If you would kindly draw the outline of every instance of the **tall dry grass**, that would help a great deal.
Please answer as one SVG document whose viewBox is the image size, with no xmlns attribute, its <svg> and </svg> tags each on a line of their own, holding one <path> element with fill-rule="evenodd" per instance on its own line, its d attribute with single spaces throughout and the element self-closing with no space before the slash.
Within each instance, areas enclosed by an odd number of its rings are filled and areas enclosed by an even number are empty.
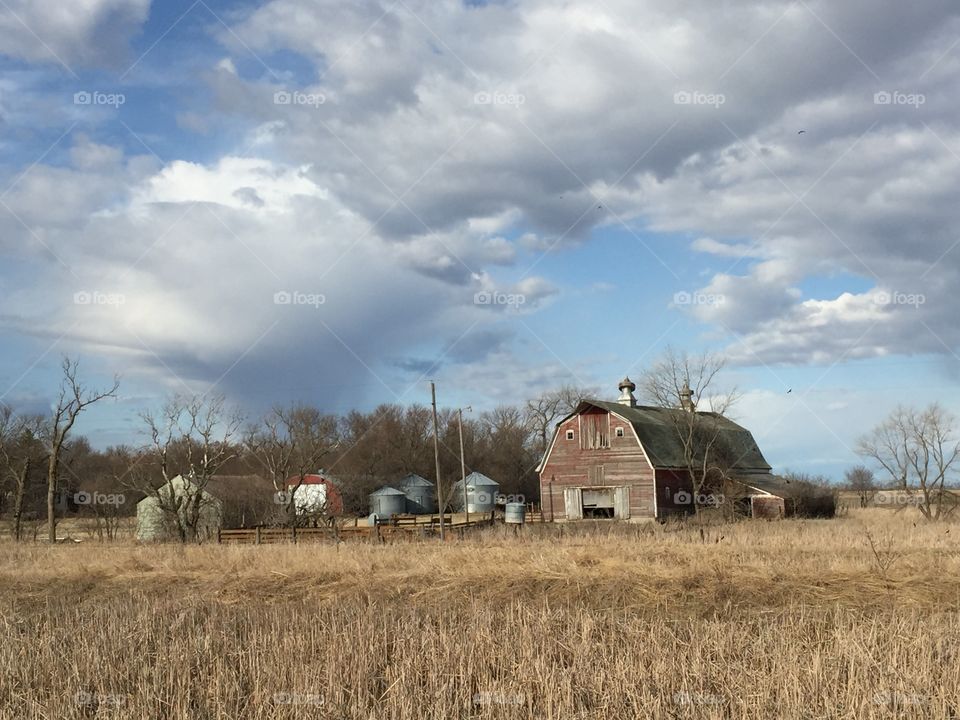
<svg viewBox="0 0 960 720">
<path fill-rule="evenodd" d="M 707 527 L 604 524 L 530 527 L 518 535 L 503 527 L 455 542 L 238 547 L 194 547 L 81 544 L 74 547 L 0 544 L 0 717 L 21 718 L 695 718 L 948 718 L 960 714 L 960 557 L 950 526 L 921 524 L 902 514 L 870 509 L 843 520 L 742 523 Z"/>
</svg>

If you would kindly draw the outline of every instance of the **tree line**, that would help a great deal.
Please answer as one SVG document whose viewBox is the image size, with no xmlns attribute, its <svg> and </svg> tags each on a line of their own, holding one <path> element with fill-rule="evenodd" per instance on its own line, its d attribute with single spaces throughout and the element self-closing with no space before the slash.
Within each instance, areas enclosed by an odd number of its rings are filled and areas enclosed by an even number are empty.
<svg viewBox="0 0 960 720">
<path fill-rule="evenodd" d="M 293 506 L 295 490 L 307 475 L 321 471 L 336 481 L 346 513 L 366 514 L 368 493 L 413 472 L 435 481 L 432 412 L 430 406 L 383 404 L 371 410 L 334 415 L 306 403 L 275 407 L 255 418 L 232 406 L 221 396 L 171 396 L 160 408 L 140 414 L 137 428 L 144 442 L 96 450 L 75 427 L 79 416 L 91 405 L 117 396 L 119 382 L 92 390 L 81 382 L 77 360 L 64 357 L 57 400 L 49 415 L 23 415 L 0 405 L 0 516 L 8 517 L 14 539 L 36 538 L 44 529 L 48 540 L 55 541 L 57 519 L 80 515 L 94 519 L 99 533 L 112 537 L 122 518 L 133 515 L 137 501 L 153 496 L 182 540 L 190 539 L 201 515 L 206 491 L 215 489 L 234 498 L 230 511 L 241 515 L 224 522 L 289 522 L 299 515 Z M 536 468 L 552 434 L 553 423 L 576 407 L 589 390 L 569 386 L 542 394 L 521 406 L 502 405 L 488 411 L 462 414 L 462 433 L 466 472 L 479 471 L 499 482 L 502 492 L 535 500 L 539 494 Z M 447 499 L 461 474 L 459 417 L 456 409 L 438 409 L 441 477 Z M 191 478 L 191 489 L 185 493 L 164 492 L 177 475 Z M 227 487 L 217 481 L 229 477 Z"/>
<path fill-rule="evenodd" d="M 81 380 L 77 360 L 64 357 L 60 381 L 50 413 L 27 416 L 0 404 L 0 515 L 8 518 L 14 539 L 36 538 L 42 528 L 53 543 L 58 518 L 81 514 L 95 518 L 97 531 L 110 537 L 139 500 L 150 496 L 169 517 L 182 541 L 194 533 L 208 486 L 235 499 L 227 525 L 302 521 L 294 507 L 294 491 L 308 475 L 321 470 L 336 481 L 346 513 L 365 514 L 369 492 L 411 473 L 436 480 L 431 407 L 424 405 L 383 404 L 372 410 L 333 415 L 305 403 L 274 407 L 260 417 L 250 417 L 218 396 L 171 396 L 161 408 L 141 413 L 138 423 L 143 443 L 96 450 L 76 429 L 77 420 L 91 406 L 117 396 L 120 380 L 92 389 Z M 568 385 L 540 394 L 519 405 L 502 405 L 487 411 L 462 415 L 463 454 L 467 473 L 478 470 L 496 480 L 505 494 L 539 498 L 538 466 L 552 438 L 555 424 L 577 407 L 583 398 L 602 395 L 596 388 Z M 875 467 L 885 484 L 911 492 L 923 517 L 939 521 L 957 507 L 950 489 L 960 451 L 955 416 L 937 404 L 924 409 L 901 407 L 861 438 L 856 450 Z M 730 455 L 709 415 L 727 415 L 741 395 L 735 389 L 722 391 L 716 385 L 724 367 L 723 357 L 707 352 L 695 355 L 668 348 L 639 379 L 642 401 L 652 405 L 710 411 L 674 414 L 675 426 L 695 495 L 731 472 Z M 440 476 L 447 501 L 460 477 L 460 417 L 456 408 L 439 409 Z M 847 484 L 865 495 L 876 488 L 874 469 L 859 465 L 847 473 Z M 177 475 L 190 478 L 192 490 L 185 494 L 163 492 Z M 264 505 L 265 487 L 283 502 Z"/>
</svg>

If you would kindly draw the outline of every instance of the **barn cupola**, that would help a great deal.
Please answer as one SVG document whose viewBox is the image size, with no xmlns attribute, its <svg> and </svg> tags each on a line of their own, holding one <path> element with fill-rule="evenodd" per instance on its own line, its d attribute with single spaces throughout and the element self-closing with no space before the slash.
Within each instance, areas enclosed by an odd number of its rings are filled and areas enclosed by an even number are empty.
<svg viewBox="0 0 960 720">
<path fill-rule="evenodd" d="M 618 387 L 621 393 L 618 399 L 618 403 L 631 407 L 636 407 L 636 400 L 633 393 L 636 389 L 636 385 L 626 376 L 620 383 Z"/>
<path fill-rule="evenodd" d="M 695 412 L 695 404 L 693 400 L 693 392 L 689 386 L 689 382 L 685 380 L 683 387 L 680 392 L 680 401 L 682 409 L 688 412 Z"/>
</svg>

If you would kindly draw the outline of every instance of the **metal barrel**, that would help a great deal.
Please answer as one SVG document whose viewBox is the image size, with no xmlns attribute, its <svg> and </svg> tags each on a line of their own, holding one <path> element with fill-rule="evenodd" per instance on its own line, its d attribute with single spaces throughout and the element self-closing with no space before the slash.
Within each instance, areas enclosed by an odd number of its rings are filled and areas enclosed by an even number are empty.
<svg viewBox="0 0 960 720">
<path fill-rule="evenodd" d="M 524 524 L 525 520 L 525 505 L 522 503 L 507 503 L 505 506 L 505 523 L 510 524 Z"/>
</svg>

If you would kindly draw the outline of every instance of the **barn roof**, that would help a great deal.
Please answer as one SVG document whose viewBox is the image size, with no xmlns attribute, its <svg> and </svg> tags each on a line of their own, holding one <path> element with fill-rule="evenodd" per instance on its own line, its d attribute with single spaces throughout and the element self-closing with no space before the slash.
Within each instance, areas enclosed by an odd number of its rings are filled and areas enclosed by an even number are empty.
<svg viewBox="0 0 960 720">
<path fill-rule="evenodd" d="M 739 479 L 738 482 L 744 486 L 783 498 L 799 497 L 805 494 L 804 487 L 785 478 L 770 476 L 764 477 L 752 477 Z"/>
<path fill-rule="evenodd" d="M 618 415 L 631 423 L 653 467 L 678 468 L 685 466 L 683 447 L 677 428 L 677 418 L 688 411 L 677 408 L 666 408 L 651 406 L 630 406 L 615 402 L 596 400 L 584 400 L 570 417 L 579 414 L 589 406 L 594 406 Z M 734 457 L 733 468 L 741 470 L 768 470 L 772 467 L 767 463 L 750 431 L 727 418 L 714 413 L 697 411 L 698 416 L 709 426 L 715 427 L 719 432 L 724 445 Z"/>
</svg>

